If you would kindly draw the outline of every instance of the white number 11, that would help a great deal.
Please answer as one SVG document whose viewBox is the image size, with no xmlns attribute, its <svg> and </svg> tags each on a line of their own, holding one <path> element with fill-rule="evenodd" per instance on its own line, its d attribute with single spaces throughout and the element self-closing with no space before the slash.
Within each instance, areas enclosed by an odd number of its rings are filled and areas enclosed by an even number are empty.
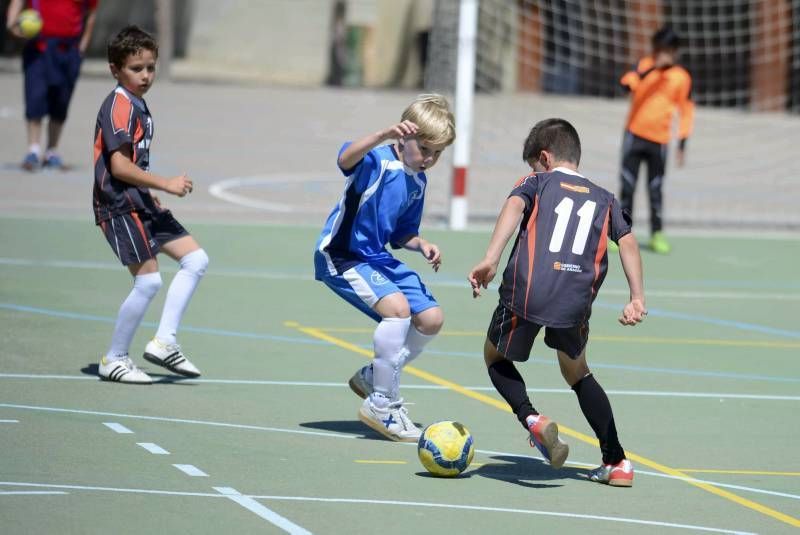
<svg viewBox="0 0 800 535">
<path fill-rule="evenodd" d="M 559 252 L 562 247 L 567 227 L 572 214 L 574 202 L 571 198 L 566 197 L 555 207 L 557 218 L 549 246 L 550 252 Z M 577 229 L 571 250 L 574 254 L 583 255 L 590 230 L 594 213 L 596 206 L 596 202 L 587 200 L 576 213 L 578 214 L 579 220 Z"/>
</svg>

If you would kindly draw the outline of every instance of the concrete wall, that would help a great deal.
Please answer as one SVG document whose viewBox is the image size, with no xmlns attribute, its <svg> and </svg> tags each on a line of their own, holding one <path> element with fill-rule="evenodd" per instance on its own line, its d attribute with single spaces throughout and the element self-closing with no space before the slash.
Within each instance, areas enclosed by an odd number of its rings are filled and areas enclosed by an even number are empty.
<svg viewBox="0 0 800 535">
<path fill-rule="evenodd" d="M 272 82 L 305 85 L 319 85 L 325 78 L 328 68 L 330 25 L 333 0 L 193 0 L 193 18 L 188 39 L 187 58 L 196 68 L 225 69 L 248 72 L 256 77 L 265 78 Z"/>
</svg>

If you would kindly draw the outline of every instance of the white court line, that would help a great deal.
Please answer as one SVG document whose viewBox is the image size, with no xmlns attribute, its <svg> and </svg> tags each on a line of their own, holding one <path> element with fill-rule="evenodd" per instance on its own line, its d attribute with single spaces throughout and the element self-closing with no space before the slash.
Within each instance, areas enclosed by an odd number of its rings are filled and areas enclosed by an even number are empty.
<svg viewBox="0 0 800 535">
<path fill-rule="evenodd" d="M 266 507 L 250 497 L 241 495 L 237 490 L 229 487 L 212 487 L 217 491 L 229 499 L 247 509 L 276 526 L 293 535 L 311 535 L 311 532 L 297 525 Z"/>
<path fill-rule="evenodd" d="M 138 443 L 136 444 L 153 454 L 160 455 L 167 455 L 171 454 L 168 451 L 153 443 Z"/>
<path fill-rule="evenodd" d="M 718 392 L 693 392 L 622 390 L 606 390 L 607 394 L 623 396 L 692 398 L 731 399 L 742 399 L 772 401 L 800 401 L 800 396 L 776 395 L 745 394 Z M 211 379 L 188 379 L 180 381 L 202 384 L 253 385 L 278 386 L 298 386 L 320 388 L 347 388 L 346 383 L 336 382 L 290 381 L 260 380 Z M 0 373 L 0 379 L 68 380 L 76 380 L 97 381 L 96 377 L 83 375 L 19 374 Z M 575 395 L 571 389 L 562 388 L 528 388 L 527 392 L 536 393 Z M 424 384 L 420 385 L 404 385 L 403 389 L 416 390 L 440 390 L 445 391 L 450 389 L 444 386 Z M 465 388 L 478 392 L 495 392 L 494 387 L 478 386 L 465 386 Z"/>
<path fill-rule="evenodd" d="M 0 495 L 65 495 L 69 493 L 62 491 L 0 491 Z"/>
<path fill-rule="evenodd" d="M 11 419 L 0 419 L 0 423 L 19 423 L 19 420 Z"/>
<path fill-rule="evenodd" d="M 194 466 L 190 464 L 173 464 L 173 466 L 188 475 L 194 477 L 210 477 L 206 473 Z"/>
<path fill-rule="evenodd" d="M 773 301 L 800 301 L 800 293 L 754 291 L 754 292 L 741 291 L 663 290 L 648 288 L 647 293 L 649 297 L 688 299 L 758 300 Z M 0 265 L 53 268 L 62 269 L 68 268 L 75 269 L 93 269 L 111 271 L 119 271 L 119 265 L 112 263 L 54 259 L 46 260 L 0 257 Z M 216 268 L 208 272 L 208 276 L 278 280 L 295 280 L 316 283 L 312 273 L 290 273 L 265 270 L 248 270 Z M 433 280 L 426 286 L 463 289 L 466 283 L 460 280 Z M 622 288 L 604 287 L 602 291 L 603 295 L 628 296 L 630 291 Z M 164 271 L 177 271 L 167 266 Z M 489 288 L 496 289 L 496 285 Z"/>
<path fill-rule="evenodd" d="M 103 422 L 103 424 L 109 428 L 117 433 L 124 434 L 133 434 L 133 431 L 118 423 L 110 422 Z"/>
<path fill-rule="evenodd" d="M 655 526 L 659 526 L 711 532 L 747 535 L 755 535 L 749 532 L 731 530 L 686 524 L 682 524 L 618 517 L 614 517 L 532 510 L 435 503 L 427 502 L 412 502 L 371 500 L 363 499 L 260 495 L 242 495 L 252 499 L 339 503 L 386 505 L 426 507 L 434 508 L 494 512 L 505 512 L 523 514 L 597 520 Z M 166 491 L 150 489 L 140 489 L 54 484 L 48 484 L 0 481 L 0 485 L 79 490 L 159 495 L 207 497 L 216 498 L 230 498 L 221 494 Z"/>
<path fill-rule="evenodd" d="M 7 404 L 0 404 L 0 407 L 67 413 L 71 413 L 95 415 L 110 415 L 135 419 L 139 419 L 216 426 L 239 429 L 262 431 L 273 431 L 321 436 L 330 438 L 357 439 L 357 435 L 347 435 L 334 433 L 299 431 L 256 426 L 169 418 L 161 417 L 115 414 L 92 411 Z M 785 494 L 756 488 L 729 485 L 708 480 L 693 478 L 687 478 L 695 481 L 725 488 L 733 488 L 750 492 L 791 498 L 800 500 L 800 495 Z M 535 459 L 542 460 L 538 457 L 523 455 L 513 453 L 476 449 L 476 452 L 488 455 L 500 455 L 514 457 Z M 637 474 L 647 475 L 684 481 L 688 479 L 664 474 L 636 469 Z M 597 463 L 580 463 L 570 461 L 569 464 L 594 468 Z M 416 444 L 406 443 L 397 443 L 415 448 Z"/>
<path fill-rule="evenodd" d="M 0 403 L 0 407 L 51 412 L 107 416 L 155 421 L 182 423 L 220 427 L 296 434 L 329 437 L 352 439 L 356 438 L 355 436 L 336 433 L 320 432 L 289 429 L 230 423 L 173 418 L 141 415 L 136 415 L 73 409 Z"/>
</svg>

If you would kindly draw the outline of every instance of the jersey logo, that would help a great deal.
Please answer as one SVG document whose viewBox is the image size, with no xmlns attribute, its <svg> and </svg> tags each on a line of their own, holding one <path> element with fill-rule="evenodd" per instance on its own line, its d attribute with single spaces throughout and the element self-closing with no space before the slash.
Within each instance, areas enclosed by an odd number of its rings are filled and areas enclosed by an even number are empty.
<svg viewBox="0 0 800 535">
<path fill-rule="evenodd" d="M 583 271 L 581 266 L 576 264 L 563 263 L 556 260 L 553 264 L 553 269 L 557 271 L 563 271 L 580 273 Z"/>
<path fill-rule="evenodd" d="M 409 198 L 410 201 L 412 201 L 420 199 L 423 197 L 423 191 L 421 190 L 416 190 L 411 193 L 411 194 Z"/>
<path fill-rule="evenodd" d="M 375 285 L 382 285 L 387 283 L 388 281 L 380 272 L 374 271 L 373 271 L 370 276 L 371 282 Z"/>
<path fill-rule="evenodd" d="M 584 186 L 580 186 L 564 182 L 560 182 L 560 188 L 579 193 L 586 193 L 586 194 L 590 193 L 590 189 Z"/>
</svg>

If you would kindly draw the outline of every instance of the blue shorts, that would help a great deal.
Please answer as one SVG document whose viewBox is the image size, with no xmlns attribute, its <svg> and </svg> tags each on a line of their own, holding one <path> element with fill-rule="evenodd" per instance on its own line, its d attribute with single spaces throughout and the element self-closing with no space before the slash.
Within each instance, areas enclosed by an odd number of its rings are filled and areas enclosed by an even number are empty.
<svg viewBox="0 0 800 535">
<path fill-rule="evenodd" d="M 422 282 L 418 274 L 398 260 L 393 259 L 386 263 L 377 264 L 359 263 L 340 274 L 331 275 L 327 268 L 327 262 L 323 254 L 317 251 L 315 255 L 316 278 L 324 283 L 338 295 L 364 313 L 377 321 L 381 321 L 382 317 L 373 310 L 374 305 L 382 298 L 393 293 L 401 292 L 408 301 L 411 313 L 415 315 L 428 309 L 439 305 L 435 299 Z"/>
<path fill-rule="evenodd" d="M 29 41 L 23 50 L 23 68 L 25 76 L 26 119 L 40 119 L 45 116 L 60 121 L 66 120 L 69 103 L 78 78 L 82 61 L 78 46 L 78 38 L 42 38 Z"/>
</svg>

